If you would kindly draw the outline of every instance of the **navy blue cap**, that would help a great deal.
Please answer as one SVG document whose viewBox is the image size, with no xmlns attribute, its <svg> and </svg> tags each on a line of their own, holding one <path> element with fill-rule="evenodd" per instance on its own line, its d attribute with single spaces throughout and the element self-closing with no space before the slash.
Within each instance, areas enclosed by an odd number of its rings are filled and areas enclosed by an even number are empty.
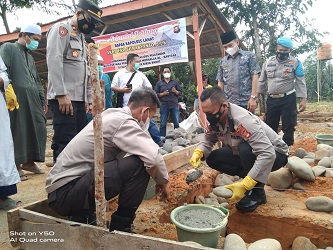
<svg viewBox="0 0 333 250">
<path fill-rule="evenodd" d="M 78 4 L 78 7 L 82 9 L 88 13 L 90 17 L 97 21 L 98 22 L 103 24 L 104 25 L 105 25 L 101 18 L 103 12 L 102 11 L 96 4 L 88 0 L 80 0 Z"/>
</svg>

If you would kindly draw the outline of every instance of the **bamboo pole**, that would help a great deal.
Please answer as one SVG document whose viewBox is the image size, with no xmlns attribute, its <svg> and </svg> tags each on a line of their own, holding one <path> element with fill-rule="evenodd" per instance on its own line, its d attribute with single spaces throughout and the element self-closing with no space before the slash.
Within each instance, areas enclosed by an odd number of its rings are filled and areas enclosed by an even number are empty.
<svg viewBox="0 0 333 250">
<path fill-rule="evenodd" d="M 97 68 L 98 63 L 97 56 L 97 45 L 91 43 L 88 45 L 89 55 L 90 75 L 90 79 L 92 91 L 92 111 L 93 117 L 94 139 L 94 146 L 95 186 L 95 194 L 96 212 L 97 226 L 105 227 L 106 223 L 106 206 L 104 186 L 104 144 L 103 135 L 102 118 L 101 114 L 104 109 L 104 91 L 100 84 L 99 75 Z"/>
</svg>

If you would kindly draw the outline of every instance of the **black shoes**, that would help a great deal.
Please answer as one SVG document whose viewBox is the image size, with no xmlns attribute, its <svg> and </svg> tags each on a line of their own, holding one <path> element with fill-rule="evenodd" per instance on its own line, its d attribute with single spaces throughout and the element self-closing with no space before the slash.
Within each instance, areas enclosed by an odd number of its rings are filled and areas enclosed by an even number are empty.
<svg viewBox="0 0 333 250">
<path fill-rule="evenodd" d="M 114 230 L 126 232 L 131 233 L 133 233 L 132 228 L 132 224 L 134 219 L 135 219 L 135 215 L 134 218 L 125 217 L 120 216 L 114 213 L 113 213 L 111 217 L 111 221 L 109 229 L 109 231 L 113 231 Z"/>
<path fill-rule="evenodd" d="M 89 212 L 85 214 L 76 215 L 72 215 L 68 217 L 68 220 L 81 223 L 83 224 L 87 224 L 96 226 L 97 225 L 96 221 L 96 217 L 95 213 L 89 213 Z"/>
<path fill-rule="evenodd" d="M 236 204 L 236 208 L 239 210 L 246 212 L 250 212 L 255 210 L 259 205 L 267 203 L 266 202 L 266 197 L 263 183 L 257 183 L 257 185 L 251 190 L 246 192 L 244 197 L 238 202 Z"/>
</svg>

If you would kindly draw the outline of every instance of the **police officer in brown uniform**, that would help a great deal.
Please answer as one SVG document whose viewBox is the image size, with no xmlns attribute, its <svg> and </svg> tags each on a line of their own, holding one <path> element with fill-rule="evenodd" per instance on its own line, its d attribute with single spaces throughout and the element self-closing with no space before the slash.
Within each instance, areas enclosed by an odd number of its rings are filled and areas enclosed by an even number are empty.
<svg viewBox="0 0 333 250">
<path fill-rule="evenodd" d="M 228 102 L 224 93 L 219 86 L 203 90 L 200 98 L 202 106 L 202 110 L 206 115 L 207 119 L 210 124 L 207 129 L 204 139 L 195 150 L 190 161 L 193 167 L 200 165 L 201 160 L 206 159 L 206 163 L 212 168 L 224 173 L 231 175 L 237 175 L 243 178 L 243 181 L 234 183 L 225 187 L 233 191 L 233 196 L 229 199 L 234 200 L 242 199 L 236 204 L 236 208 L 243 211 L 253 211 L 260 205 L 266 203 L 266 198 L 264 186 L 267 181 L 269 173 L 282 167 L 287 163 L 288 153 L 288 147 L 284 141 L 271 128 L 252 113 L 237 105 Z M 222 147 L 212 151 L 213 145 L 222 140 Z"/>
<path fill-rule="evenodd" d="M 133 91 L 126 107 L 122 108 L 109 108 L 102 113 L 104 149 L 104 172 L 105 199 L 109 200 L 118 195 L 118 208 L 111 216 L 110 230 L 131 232 L 131 226 L 135 217 L 135 213 L 142 201 L 151 175 L 156 182 L 156 193 L 161 193 L 161 200 L 166 200 L 169 194 L 168 179 L 168 172 L 162 156 L 159 152 L 159 148 L 145 131 L 149 125 L 149 121 L 155 114 L 160 105 L 159 99 L 153 90 L 149 88 L 139 88 Z M 85 223 L 93 223 L 95 207 L 94 176 L 94 140 L 93 123 L 90 123 L 77 134 L 59 156 L 57 161 L 49 173 L 46 180 L 46 188 L 49 206 L 62 216 L 70 216 L 70 220 Z"/>
<path fill-rule="evenodd" d="M 48 69 L 48 95 L 49 105 L 53 113 L 53 123 L 54 135 L 52 145 L 54 163 L 60 153 L 74 136 L 87 124 L 86 111 L 86 103 L 91 103 L 91 89 L 88 80 L 88 74 L 87 49 L 84 40 L 84 35 L 91 33 L 97 24 L 104 24 L 101 18 L 102 12 L 98 6 L 88 0 L 80 0 L 75 15 L 67 21 L 54 24 L 47 33 L 47 56 L 46 54 Z"/>
<path fill-rule="evenodd" d="M 281 37 L 277 39 L 276 55 L 269 58 L 264 64 L 262 68 L 262 74 L 260 75 L 258 87 L 258 93 L 263 93 L 266 85 L 267 85 L 268 89 L 266 122 L 274 131 L 278 132 L 279 121 L 282 120 L 283 139 L 289 147 L 294 144 L 294 132 L 296 124 L 297 113 L 305 110 L 306 106 L 307 91 L 302 64 L 299 60 L 291 56 L 290 53 L 293 47 L 293 44 L 290 38 L 285 37 Z M 296 97 L 302 98 L 297 110 Z"/>
</svg>

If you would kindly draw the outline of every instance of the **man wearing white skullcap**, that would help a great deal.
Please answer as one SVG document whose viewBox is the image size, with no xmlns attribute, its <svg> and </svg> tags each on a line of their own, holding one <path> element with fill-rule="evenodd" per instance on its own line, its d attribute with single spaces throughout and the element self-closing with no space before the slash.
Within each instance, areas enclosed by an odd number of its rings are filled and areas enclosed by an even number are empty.
<svg viewBox="0 0 333 250">
<path fill-rule="evenodd" d="M 7 68 L 7 73 L 17 97 L 17 101 L 19 105 L 19 109 L 9 109 L 11 128 L 14 144 L 15 162 L 20 174 L 21 180 L 26 180 L 27 177 L 22 170 L 29 171 L 38 174 L 44 173 L 34 162 L 45 162 L 46 134 L 46 120 L 45 113 L 47 109 L 43 86 L 37 72 L 36 66 L 34 60 L 29 51 L 37 49 L 41 38 L 41 27 L 34 24 L 23 25 L 20 31 L 18 41 L 14 43 L 4 43 L 0 48 L 0 54 Z"/>
<path fill-rule="evenodd" d="M 27 24 L 29 25 L 25 25 L 21 27 L 21 31 L 19 32 L 24 32 L 28 33 L 41 35 L 41 27 L 39 25 L 33 24 Z"/>
</svg>

